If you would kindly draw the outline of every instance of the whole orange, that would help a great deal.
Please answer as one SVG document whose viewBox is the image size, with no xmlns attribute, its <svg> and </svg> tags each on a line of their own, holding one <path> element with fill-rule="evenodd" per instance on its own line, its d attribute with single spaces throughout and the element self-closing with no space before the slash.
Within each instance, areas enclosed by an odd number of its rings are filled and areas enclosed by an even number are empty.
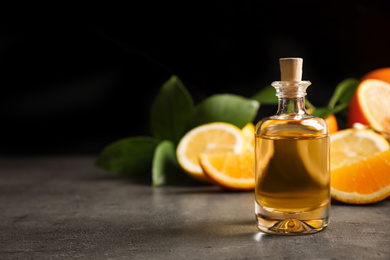
<svg viewBox="0 0 390 260">
<path fill-rule="evenodd" d="M 329 128 L 329 132 L 330 134 L 334 133 L 338 131 L 338 124 L 336 118 L 334 114 L 330 114 L 330 115 L 324 118 L 324 119 L 327 124 Z"/>
</svg>

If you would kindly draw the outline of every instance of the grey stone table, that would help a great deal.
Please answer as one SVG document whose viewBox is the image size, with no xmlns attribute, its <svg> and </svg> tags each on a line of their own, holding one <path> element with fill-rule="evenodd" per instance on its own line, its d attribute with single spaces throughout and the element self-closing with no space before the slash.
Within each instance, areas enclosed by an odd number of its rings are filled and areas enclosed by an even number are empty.
<svg viewBox="0 0 390 260">
<path fill-rule="evenodd" d="M 259 232 L 255 226 L 253 192 L 224 192 L 213 186 L 183 187 L 154 187 L 144 184 L 138 184 L 131 181 L 100 170 L 92 166 L 93 157 L 47 157 L 45 158 L 0 158 L 0 259 L 261 259 L 390 259 L 390 199 L 368 206 L 353 206 L 332 202 L 331 223 L 326 230 L 312 235 L 296 236 L 274 236 Z"/>
</svg>

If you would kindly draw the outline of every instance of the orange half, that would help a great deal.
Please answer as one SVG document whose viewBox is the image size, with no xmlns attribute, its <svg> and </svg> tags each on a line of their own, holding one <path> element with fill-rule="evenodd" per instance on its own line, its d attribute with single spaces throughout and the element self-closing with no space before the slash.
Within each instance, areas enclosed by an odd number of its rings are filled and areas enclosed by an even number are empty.
<svg viewBox="0 0 390 260">
<path fill-rule="evenodd" d="M 332 197 L 340 201 L 353 204 L 364 204 L 377 202 L 390 196 L 390 149 L 386 150 L 386 151 L 379 153 L 367 158 L 345 166 L 344 167 L 340 167 L 331 171 L 331 191 Z"/>
<path fill-rule="evenodd" d="M 362 77 L 361 81 L 368 79 L 376 79 L 384 81 L 388 83 L 390 83 L 390 67 L 386 67 L 384 68 L 380 68 L 372 71 L 368 73 Z"/>
<path fill-rule="evenodd" d="M 198 161 L 199 154 L 204 153 L 226 153 L 230 152 L 235 153 L 241 153 L 245 148 L 245 141 L 241 129 L 231 124 L 220 122 L 216 122 L 199 126 L 186 133 L 179 143 L 176 152 L 179 164 L 188 174 L 196 179 L 207 182 L 211 182 L 209 179 L 204 173 Z"/>
<path fill-rule="evenodd" d="M 354 123 L 359 123 L 371 126 L 377 130 L 381 131 L 390 132 L 390 111 L 389 107 L 390 99 L 390 84 L 380 80 L 368 79 L 360 83 L 349 105 L 348 122 L 350 127 L 352 127 Z"/>
<path fill-rule="evenodd" d="M 199 157 L 199 161 L 202 168 L 204 172 L 213 183 L 217 185 L 227 189 L 240 190 L 253 190 L 255 185 L 254 162 L 254 153 L 248 151 L 243 153 L 237 154 L 232 153 L 222 154 L 201 154 Z"/>
<path fill-rule="evenodd" d="M 359 204 L 364 204 L 376 202 L 382 200 L 390 195 L 390 146 L 384 137 L 370 130 L 345 129 L 331 135 L 331 148 L 330 152 L 331 164 L 331 194 L 333 198 L 346 203 Z"/>
</svg>

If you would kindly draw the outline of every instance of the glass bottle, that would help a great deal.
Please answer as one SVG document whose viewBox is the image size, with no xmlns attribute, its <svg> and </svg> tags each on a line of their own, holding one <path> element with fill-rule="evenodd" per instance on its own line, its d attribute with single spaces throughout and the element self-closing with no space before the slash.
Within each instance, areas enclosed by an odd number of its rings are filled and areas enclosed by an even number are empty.
<svg viewBox="0 0 390 260">
<path fill-rule="evenodd" d="M 305 102 L 306 88 L 312 83 L 308 81 L 301 81 L 303 59 L 298 58 L 280 58 L 281 80 L 272 83 L 278 97 L 278 110 L 275 115 L 261 120 L 257 123 L 255 131 L 255 210 L 258 228 L 267 233 L 290 235 L 312 233 L 322 230 L 328 225 L 330 205 L 330 184 L 329 133 L 327 125 L 323 119 L 309 115 L 305 110 Z"/>
</svg>

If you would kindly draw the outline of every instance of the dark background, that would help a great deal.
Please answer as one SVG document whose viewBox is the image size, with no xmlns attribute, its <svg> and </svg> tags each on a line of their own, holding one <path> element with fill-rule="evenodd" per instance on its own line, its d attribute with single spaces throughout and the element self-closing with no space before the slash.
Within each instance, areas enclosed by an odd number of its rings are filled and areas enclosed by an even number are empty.
<svg viewBox="0 0 390 260">
<path fill-rule="evenodd" d="M 1 136 L 0 155 L 87 154 L 98 154 L 105 145 L 121 138 L 136 135 L 149 135 L 149 108 L 159 88 L 171 75 L 176 74 L 184 83 L 196 102 L 214 93 L 233 93 L 249 97 L 271 82 L 280 78 L 278 61 L 280 57 L 302 57 L 304 61 L 303 79 L 312 81 L 313 85 L 308 89 L 308 98 L 316 105 L 325 105 L 338 82 L 350 77 L 359 78 L 371 70 L 390 66 L 390 5 L 384 1 L 184 1 L 174 4 L 163 2 L 121 6 L 102 6 L 98 8 L 75 7 L 68 11 L 60 12 L 60 8 L 46 12 L 29 12 L 15 16 L 0 27 L 1 81 L 0 110 Z M 259 118 L 275 111 L 264 106 L 259 111 Z"/>
</svg>

